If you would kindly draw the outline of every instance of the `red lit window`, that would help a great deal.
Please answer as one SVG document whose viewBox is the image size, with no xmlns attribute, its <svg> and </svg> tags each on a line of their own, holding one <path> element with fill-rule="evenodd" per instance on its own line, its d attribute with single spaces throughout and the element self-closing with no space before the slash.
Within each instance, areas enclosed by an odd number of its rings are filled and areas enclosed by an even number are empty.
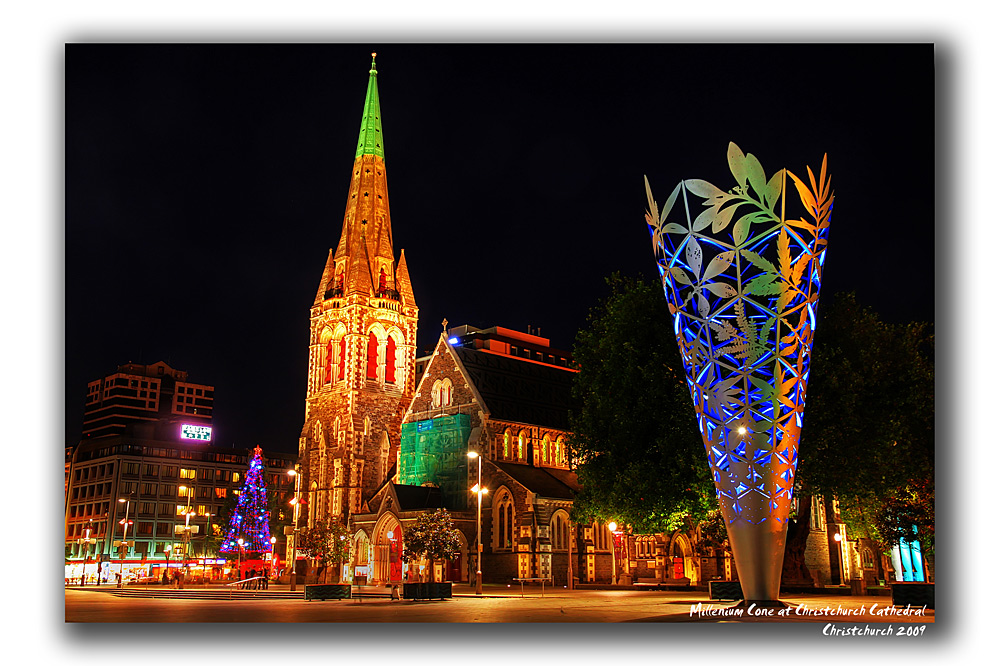
<svg viewBox="0 0 1000 666">
<path fill-rule="evenodd" d="M 332 340 L 327 342 L 326 349 L 326 367 L 324 383 L 329 383 L 332 381 L 333 359 L 333 345 Z"/>
<path fill-rule="evenodd" d="M 380 269 L 379 286 L 379 292 L 384 293 L 386 289 L 386 274 L 384 269 Z"/>
<path fill-rule="evenodd" d="M 386 360 L 385 381 L 388 383 L 395 383 L 395 368 L 396 346 L 394 339 L 390 336 L 387 341 L 386 352 Z"/>
<path fill-rule="evenodd" d="M 377 379 L 377 363 L 378 341 L 373 331 L 369 336 L 367 354 L 367 379 Z"/>
<path fill-rule="evenodd" d="M 342 337 L 340 341 L 340 353 L 338 375 L 338 380 L 343 380 L 345 375 L 346 344 L 346 337 Z"/>
</svg>

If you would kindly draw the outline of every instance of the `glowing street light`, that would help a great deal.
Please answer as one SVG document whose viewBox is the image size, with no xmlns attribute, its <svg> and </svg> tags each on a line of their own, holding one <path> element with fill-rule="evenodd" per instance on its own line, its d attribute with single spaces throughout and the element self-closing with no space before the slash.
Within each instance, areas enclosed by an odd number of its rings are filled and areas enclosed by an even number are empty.
<svg viewBox="0 0 1000 666">
<path fill-rule="evenodd" d="M 126 510 L 124 519 L 120 523 L 124 526 L 123 539 L 120 543 L 120 555 L 122 559 L 120 567 L 121 568 L 120 579 L 117 585 L 118 588 L 122 588 L 124 583 L 124 559 L 127 552 L 128 545 L 127 536 L 128 525 L 130 524 L 128 517 L 130 502 L 130 498 L 119 498 L 117 502 L 126 504 Z"/>
<path fill-rule="evenodd" d="M 299 526 L 300 500 L 301 476 L 295 469 L 287 470 L 287 475 L 295 477 L 295 495 L 290 503 L 294 506 L 293 517 L 293 525 L 290 563 L 290 591 L 294 592 L 296 589 L 296 570 L 295 572 L 296 560 L 297 537 Z"/>
<path fill-rule="evenodd" d="M 476 451 L 470 451 L 467 456 L 471 459 L 478 459 L 478 483 L 470 490 L 477 495 L 477 536 L 476 543 L 477 547 L 476 560 L 477 574 L 476 587 L 476 595 L 482 595 L 482 569 L 481 564 L 482 552 L 481 531 L 482 521 L 481 516 L 482 498 L 489 490 L 482 486 L 482 458 Z"/>
</svg>

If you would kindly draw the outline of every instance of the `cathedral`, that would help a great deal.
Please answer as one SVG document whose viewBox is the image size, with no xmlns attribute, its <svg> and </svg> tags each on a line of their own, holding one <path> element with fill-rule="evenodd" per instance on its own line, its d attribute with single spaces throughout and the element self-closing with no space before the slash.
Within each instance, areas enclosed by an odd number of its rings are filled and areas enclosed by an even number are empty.
<svg viewBox="0 0 1000 666">
<path fill-rule="evenodd" d="M 578 484 L 569 466 L 565 440 L 573 367 L 568 354 L 551 348 L 541 336 L 506 329 L 444 328 L 433 354 L 417 363 L 416 354 L 418 312 L 403 251 L 396 257 L 393 240 L 374 53 L 339 243 L 329 253 L 311 309 L 305 417 L 298 442 L 304 509 L 302 528 L 330 518 L 348 527 L 353 535 L 352 559 L 338 574 L 344 579 L 389 582 L 429 575 L 425 567 L 434 566 L 437 580 L 473 581 L 478 510 L 469 489 L 480 476 L 491 491 L 484 499 L 482 526 L 484 580 L 490 582 L 532 577 L 598 579 L 610 572 L 610 536 L 605 526 L 570 526 L 569 513 Z M 450 563 L 401 562 L 406 529 L 421 513 L 444 507 L 463 536 L 460 556 Z M 468 455 L 471 450 L 481 457 L 474 464 Z"/>
<path fill-rule="evenodd" d="M 354 160 L 340 238 L 336 250 L 330 249 L 310 313 L 309 358 L 304 422 L 299 439 L 299 453 L 309 526 L 318 519 L 332 518 L 346 524 L 348 517 L 361 510 L 364 502 L 382 484 L 396 461 L 402 417 L 413 395 L 418 311 L 402 251 L 396 260 L 393 242 L 375 61 L 373 55 L 359 137 Z"/>
</svg>

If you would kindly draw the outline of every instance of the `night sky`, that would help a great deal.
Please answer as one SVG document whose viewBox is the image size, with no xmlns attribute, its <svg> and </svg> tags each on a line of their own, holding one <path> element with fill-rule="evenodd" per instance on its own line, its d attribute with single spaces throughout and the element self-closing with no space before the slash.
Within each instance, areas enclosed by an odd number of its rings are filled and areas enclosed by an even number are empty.
<svg viewBox="0 0 1000 666">
<path fill-rule="evenodd" d="M 828 153 L 836 199 L 822 292 L 852 290 L 890 321 L 932 320 L 934 311 L 934 66 L 932 45 L 759 46 L 703 45 L 69 45 L 66 49 L 65 139 L 66 229 L 66 443 L 80 437 L 85 385 L 127 362 L 165 362 L 216 388 L 216 444 L 294 451 L 304 411 L 309 314 L 326 258 L 339 239 L 372 52 L 376 52 L 395 252 L 404 248 L 420 314 L 419 349 L 434 345 L 446 316 L 450 325 L 538 327 L 555 347 L 569 349 L 590 308 L 607 292 L 603 280 L 614 271 L 656 278 L 655 262 L 644 219 L 646 174 L 660 204 L 681 178 L 702 178 L 727 189 L 733 184 L 725 159 L 729 140 L 758 157 L 769 175 L 783 166 L 802 176 Z M 901 283 L 901 263 L 918 267 Z"/>
</svg>

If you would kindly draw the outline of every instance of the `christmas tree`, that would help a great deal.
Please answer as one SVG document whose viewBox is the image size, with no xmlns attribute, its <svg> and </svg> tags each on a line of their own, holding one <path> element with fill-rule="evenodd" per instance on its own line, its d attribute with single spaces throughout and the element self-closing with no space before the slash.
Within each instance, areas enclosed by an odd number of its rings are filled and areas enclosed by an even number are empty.
<svg viewBox="0 0 1000 666">
<path fill-rule="evenodd" d="M 227 533 L 219 550 L 225 553 L 240 553 L 239 539 L 243 540 L 243 554 L 270 552 L 272 548 L 269 525 L 269 514 L 267 507 L 266 486 L 263 479 L 262 451 L 259 446 L 255 448 L 236 508 L 232 515 Z"/>
</svg>

